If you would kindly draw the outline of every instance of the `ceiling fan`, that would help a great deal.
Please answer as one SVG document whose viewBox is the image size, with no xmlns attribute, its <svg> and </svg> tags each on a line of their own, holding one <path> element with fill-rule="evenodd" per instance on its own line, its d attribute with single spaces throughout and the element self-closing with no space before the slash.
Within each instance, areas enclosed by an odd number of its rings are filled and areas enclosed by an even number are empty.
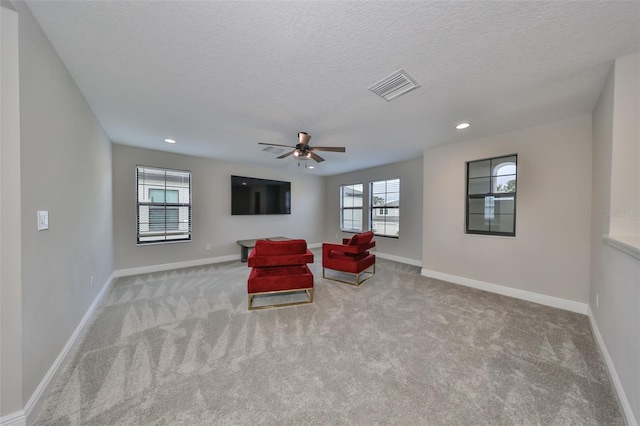
<svg viewBox="0 0 640 426">
<path fill-rule="evenodd" d="M 280 147 L 294 148 L 293 150 L 277 157 L 279 159 L 293 155 L 298 160 L 305 160 L 312 159 L 319 163 L 326 160 L 313 151 L 342 152 L 342 153 L 346 152 L 345 147 L 313 147 L 309 146 L 309 141 L 311 137 L 307 132 L 298 132 L 299 143 L 294 146 L 259 142 L 258 144 Z"/>
</svg>

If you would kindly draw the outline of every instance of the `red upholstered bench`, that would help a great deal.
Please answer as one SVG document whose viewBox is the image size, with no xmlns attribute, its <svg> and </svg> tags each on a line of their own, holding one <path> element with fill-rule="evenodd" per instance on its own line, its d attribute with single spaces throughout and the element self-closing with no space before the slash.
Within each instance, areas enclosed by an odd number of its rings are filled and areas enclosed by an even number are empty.
<svg viewBox="0 0 640 426">
<path fill-rule="evenodd" d="M 314 277 L 306 264 L 314 261 L 313 254 L 309 251 L 305 240 L 272 241 L 258 240 L 248 259 L 248 266 L 252 268 L 247 284 L 248 294 L 248 310 L 313 303 L 313 291 Z M 251 305 L 255 296 L 280 293 L 300 292 L 301 291 L 307 292 L 308 301 L 287 303 L 255 307 Z"/>
</svg>

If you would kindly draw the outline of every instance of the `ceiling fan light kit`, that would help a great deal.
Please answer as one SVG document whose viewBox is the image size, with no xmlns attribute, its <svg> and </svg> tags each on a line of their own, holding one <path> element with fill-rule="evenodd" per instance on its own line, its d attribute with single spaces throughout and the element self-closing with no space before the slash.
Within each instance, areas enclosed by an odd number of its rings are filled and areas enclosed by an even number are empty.
<svg viewBox="0 0 640 426">
<path fill-rule="evenodd" d="M 300 166 L 300 161 L 305 161 L 312 159 L 319 163 L 326 160 L 313 151 L 339 152 L 343 153 L 347 151 L 345 147 L 313 147 L 308 144 L 312 136 L 305 132 L 298 132 L 298 138 L 299 142 L 294 146 L 259 142 L 258 144 L 272 146 L 293 148 L 293 150 L 281 155 L 277 157 L 278 160 L 292 155 L 298 162 L 298 166 Z M 305 162 L 305 169 L 307 166 Z"/>
</svg>

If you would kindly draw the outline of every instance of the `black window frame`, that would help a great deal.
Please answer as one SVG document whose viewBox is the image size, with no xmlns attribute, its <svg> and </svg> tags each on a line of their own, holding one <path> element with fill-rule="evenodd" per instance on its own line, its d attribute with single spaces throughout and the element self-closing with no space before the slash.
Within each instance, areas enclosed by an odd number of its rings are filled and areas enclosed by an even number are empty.
<svg viewBox="0 0 640 426">
<path fill-rule="evenodd" d="M 344 184 L 340 185 L 340 229 L 342 232 L 353 233 L 358 233 L 363 231 L 364 227 L 364 223 L 365 217 L 364 212 L 365 208 L 364 195 L 364 183 L 360 182 L 356 182 L 358 183 Z M 362 200 L 362 206 L 344 206 L 344 192 L 345 188 L 359 186 L 357 185 L 361 186 Z M 352 228 L 344 228 L 344 214 L 345 210 L 360 210 L 361 214 L 361 225 L 360 229 Z"/>
<path fill-rule="evenodd" d="M 393 216 L 389 216 L 389 209 L 397 209 L 398 211 L 397 222 L 398 230 L 396 234 L 394 235 L 383 233 L 378 233 L 376 228 L 374 235 L 381 237 L 399 239 L 400 236 L 399 231 L 400 225 L 399 221 L 400 215 L 401 182 L 400 177 L 394 177 L 392 178 L 380 179 L 369 181 L 369 216 L 368 214 L 369 224 L 368 229 L 373 231 L 374 217 L 384 217 L 384 222 L 387 223 L 390 217 L 395 217 Z M 384 182 L 385 184 L 385 201 L 386 199 L 386 194 L 393 193 L 386 190 L 388 182 L 398 180 L 398 189 L 397 193 L 398 195 L 397 206 L 388 204 L 378 205 L 374 205 L 374 199 L 373 190 L 374 184 Z M 380 212 L 381 209 L 385 212 L 377 215 L 376 212 Z"/>
<path fill-rule="evenodd" d="M 518 153 L 486 158 L 465 162 L 466 177 L 465 204 L 465 233 L 468 234 L 497 236 L 516 237 L 517 200 L 518 169 Z M 485 206 L 487 197 L 499 198 L 509 198 L 513 197 L 513 228 L 512 232 L 507 232 L 491 230 L 485 230 L 469 229 L 470 215 L 470 200 L 485 199 Z M 494 186 L 494 178 L 500 177 L 494 174 L 493 166 L 491 166 L 494 161 L 499 163 L 500 159 L 510 158 L 515 156 L 515 191 L 509 192 L 498 192 L 493 190 Z M 471 179 L 488 179 L 490 192 L 477 194 L 469 194 L 470 183 Z M 474 163 L 484 162 L 490 161 L 489 176 L 470 177 L 470 165 Z"/>
</svg>

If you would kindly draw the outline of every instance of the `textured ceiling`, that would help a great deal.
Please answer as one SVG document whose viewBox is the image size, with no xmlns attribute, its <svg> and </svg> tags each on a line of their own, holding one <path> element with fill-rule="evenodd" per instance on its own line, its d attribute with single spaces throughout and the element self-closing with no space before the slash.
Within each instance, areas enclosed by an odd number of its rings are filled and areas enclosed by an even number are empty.
<svg viewBox="0 0 640 426">
<path fill-rule="evenodd" d="M 135 1 L 26 1 L 79 86 L 112 141 L 118 143 L 225 160 L 246 162 L 300 171 L 292 157 L 278 160 L 273 153 L 263 152 L 257 143 L 296 144 L 298 130 L 311 133 L 311 146 L 346 146 L 347 153 L 321 153 L 327 160 L 313 170 L 301 170 L 309 174 L 330 175 L 422 156 L 426 147 L 489 135 L 592 111 L 613 59 L 640 50 L 640 2 L 530 1 L 345 2 Z M 387 103 L 366 88 L 402 67 L 423 86 Z M 465 120 L 473 124 L 467 131 L 456 131 L 454 125 Z M 175 146 L 163 142 L 165 136 L 179 140 Z"/>
</svg>

